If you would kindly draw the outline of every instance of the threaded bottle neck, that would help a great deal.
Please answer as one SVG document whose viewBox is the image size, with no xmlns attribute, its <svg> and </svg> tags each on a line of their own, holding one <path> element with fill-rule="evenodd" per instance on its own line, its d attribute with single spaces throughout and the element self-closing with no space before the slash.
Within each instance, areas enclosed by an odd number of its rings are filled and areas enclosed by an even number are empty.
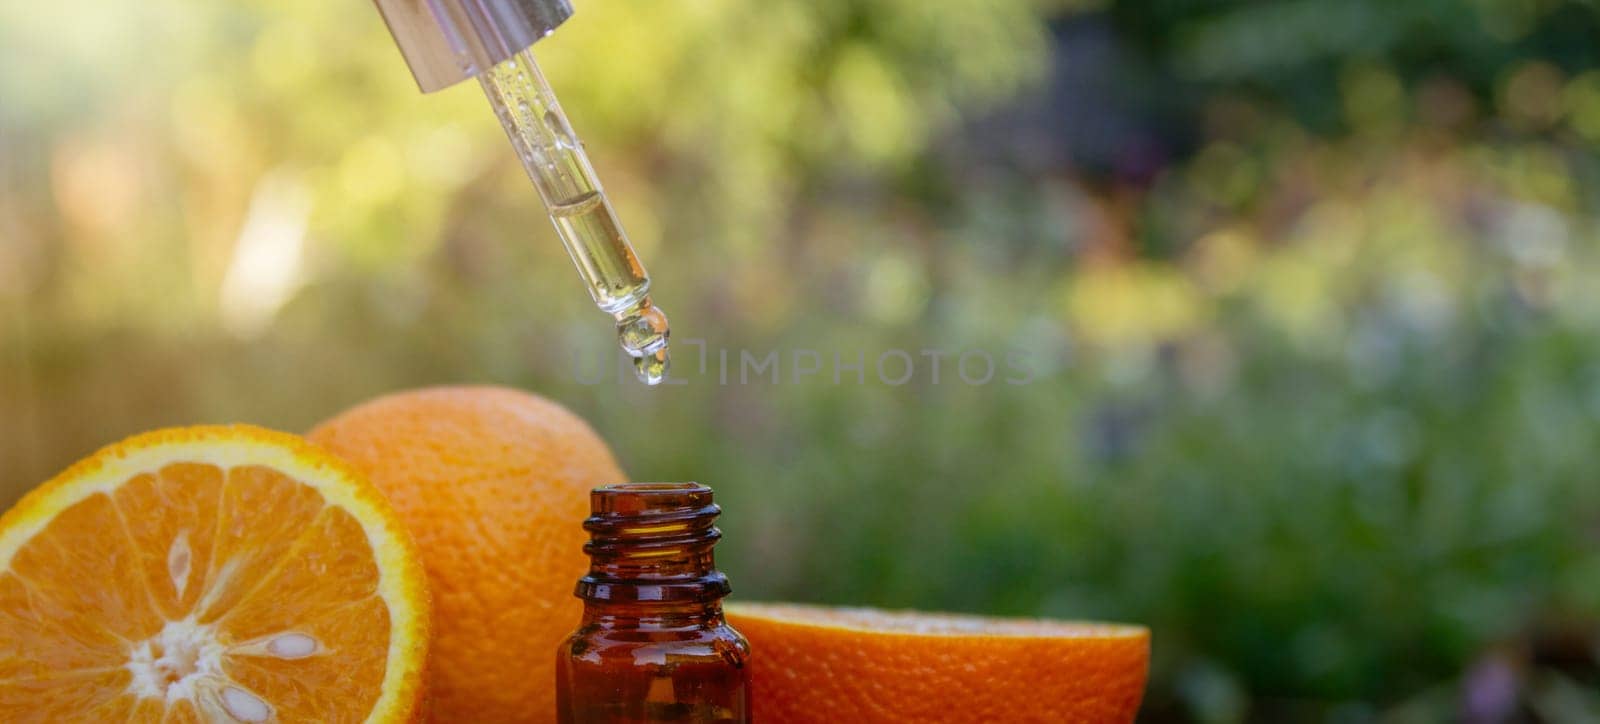
<svg viewBox="0 0 1600 724">
<path fill-rule="evenodd" d="M 697 483 L 628 483 L 598 487 L 591 492 L 591 516 L 583 523 L 592 538 L 584 547 L 591 560 L 590 572 L 579 580 L 574 594 L 592 604 L 608 603 L 673 607 L 716 603 L 731 590 L 725 576 L 715 569 L 712 549 L 722 534 L 713 524 L 721 510 L 712 500 L 712 489 Z"/>
</svg>

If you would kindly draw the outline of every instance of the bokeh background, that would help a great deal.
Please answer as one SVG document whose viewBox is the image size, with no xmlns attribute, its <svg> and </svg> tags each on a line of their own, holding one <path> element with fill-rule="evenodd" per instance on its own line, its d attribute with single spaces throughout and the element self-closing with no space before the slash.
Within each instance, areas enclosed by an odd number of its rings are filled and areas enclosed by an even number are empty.
<svg viewBox="0 0 1600 724">
<path fill-rule="evenodd" d="M 637 479 L 697 479 L 716 486 L 727 511 L 721 560 L 744 597 L 1146 622 L 1156 633 L 1147 721 L 1593 721 L 1600 715 L 1600 158 L 1600 6 L 1564 0 L 1193 0 L 1070 2 L 1042 0 L 580 0 L 578 16 L 536 49 L 649 268 L 679 340 L 704 339 L 710 369 L 679 344 L 679 385 L 652 390 L 575 371 L 613 349 L 608 319 L 591 306 L 478 87 L 419 95 L 372 6 L 363 0 L 61 0 L 0 4 L 0 504 L 98 446 L 141 429 L 206 421 L 250 421 L 295 431 L 385 390 L 449 382 L 508 383 L 553 396 L 592 420 Z M 1027 385 L 965 383 L 946 366 L 934 385 L 920 349 L 1022 354 L 1037 377 Z M 718 350 L 783 358 L 780 380 L 719 380 Z M 913 381 L 887 385 L 870 365 L 896 348 L 918 356 Z M 788 368 L 795 349 L 819 352 L 823 373 L 795 382 Z M 865 382 L 831 379 L 833 354 L 868 360 Z"/>
</svg>

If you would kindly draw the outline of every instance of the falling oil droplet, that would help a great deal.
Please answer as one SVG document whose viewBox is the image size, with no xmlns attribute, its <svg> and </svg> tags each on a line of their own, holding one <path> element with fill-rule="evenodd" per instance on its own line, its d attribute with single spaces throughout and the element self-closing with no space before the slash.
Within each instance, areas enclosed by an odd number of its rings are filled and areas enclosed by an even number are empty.
<svg viewBox="0 0 1600 724">
<path fill-rule="evenodd" d="M 636 376 L 647 385 L 654 386 L 659 384 L 665 380 L 670 367 L 670 359 L 667 349 L 663 348 L 649 355 L 633 359 Z"/>
</svg>

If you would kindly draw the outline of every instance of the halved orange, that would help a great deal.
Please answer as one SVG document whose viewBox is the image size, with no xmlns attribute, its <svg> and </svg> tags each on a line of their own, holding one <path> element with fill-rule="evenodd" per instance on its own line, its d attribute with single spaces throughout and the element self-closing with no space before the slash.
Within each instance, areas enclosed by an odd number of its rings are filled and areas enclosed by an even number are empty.
<svg viewBox="0 0 1600 724">
<path fill-rule="evenodd" d="M 379 492 L 348 466 L 295 436 L 244 426 L 175 429 L 140 435 L 100 451 L 29 494 L 0 519 L 0 722 L 395 722 L 418 718 L 430 623 L 425 578 L 414 545 Z"/>
<path fill-rule="evenodd" d="M 801 605 L 732 603 L 726 606 L 728 621 L 750 641 L 753 707 L 759 720 L 773 724 L 850 722 L 856 724 L 915 722 L 1033 722 L 1103 724 L 1132 721 L 1138 710 L 1148 671 L 1149 631 L 1141 626 Z"/>
</svg>

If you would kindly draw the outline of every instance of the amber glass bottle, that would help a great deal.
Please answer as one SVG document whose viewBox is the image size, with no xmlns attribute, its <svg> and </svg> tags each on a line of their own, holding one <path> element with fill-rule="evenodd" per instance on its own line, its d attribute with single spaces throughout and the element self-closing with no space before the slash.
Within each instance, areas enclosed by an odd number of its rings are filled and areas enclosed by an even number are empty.
<svg viewBox="0 0 1600 724">
<path fill-rule="evenodd" d="M 691 722 L 739 724 L 750 721 L 747 641 L 725 622 L 720 601 L 730 590 L 726 577 L 715 569 L 712 549 L 721 534 L 713 524 L 720 511 L 709 487 L 695 483 L 631 483 L 597 487 L 591 494 L 591 515 L 584 524 L 592 539 L 584 548 L 591 558 L 591 571 L 578 582 L 575 594 L 586 603 L 580 626 L 557 651 L 557 719 L 564 724 L 643 724 L 649 722 Z"/>
</svg>

